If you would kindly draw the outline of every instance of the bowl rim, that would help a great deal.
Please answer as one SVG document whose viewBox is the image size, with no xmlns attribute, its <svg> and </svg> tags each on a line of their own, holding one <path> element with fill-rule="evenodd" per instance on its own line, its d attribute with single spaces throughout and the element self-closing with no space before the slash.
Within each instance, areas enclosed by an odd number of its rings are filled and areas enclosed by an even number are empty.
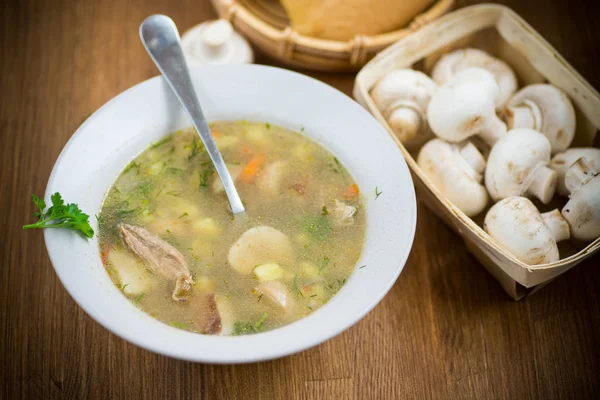
<svg viewBox="0 0 600 400">
<path fill-rule="evenodd" d="M 299 352 L 320 344 L 336 336 L 355 324 L 376 306 L 389 291 L 402 271 L 409 256 L 415 236 L 417 215 L 416 198 L 411 176 L 406 163 L 387 133 L 367 111 L 342 92 L 320 81 L 302 74 L 276 67 L 252 65 L 237 65 L 233 66 L 217 67 L 223 70 L 239 68 L 261 70 L 270 73 L 286 74 L 295 79 L 302 79 L 345 97 L 349 107 L 355 107 L 359 113 L 364 113 L 366 118 L 371 118 L 378 127 L 380 134 L 389 140 L 389 146 L 396 148 L 405 180 L 403 187 L 408 197 L 409 207 L 407 214 L 409 218 L 404 218 L 402 228 L 408 231 L 408 241 L 403 244 L 406 249 L 400 258 L 389 263 L 394 266 L 393 273 L 386 276 L 387 281 L 384 287 L 376 294 L 370 295 L 368 304 L 360 310 L 353 311 L 343 325 L 334 326 L 317 336 L 305 335 L 294 327 L 300 322 L 313 319 L 318 314 L 323 314 L 324 310 L 333 309 L 333 303 L 347 287 L 342 288 L 329 302 L 311 314 L 285 326 L 258 334 L 243 336 L 217 336 L 201 335 L 173 328 L 149 316 L 144 312 L 134 307 L 137 313 L 145 314 L 143 318 L 158 322 L 168 330 L 173 341 L 188 335 L 200 336 L 208 347 L 214 346 L 219 347 L 231 345 L 234 341 L 246 346 L 252 346 L 255 338 L 266 337 L 263 341 L 286 337 L 298 342 L 268 353 L 239 354 L 235 356 L 199 355 L 192 351 L 187 355 L 173 349 L 151 344 L 133 336 L 125 329 L 120 329 L 111 323 L 110 319 L 90 307 L 74 290 L 72 285 L 61 272 L 61 265 L 53 238 L 59 230 L 45 229 L 44 236 L 48 255 L 62 285 L 77 304 L 93 319 L 109 331 L 129 342 L 155 353 L 189 361 L 219 364 L 233 364 L 254 362 L 278 358 Z M 159 85 L 162 80 L 161 76 L 155 76 L 131 87 L 109 100 L 83 122 L 67 142 L 56 160 L 49 178 L 44 197 L 48 198 L 56 189 L 58 168 L 64 163 L 69 151 L 77 141 L 84 140 L 87 128 L 108 109 L 140 88 L 151 85 Z M 198 74 L 209 73 L 218 68 L 201 67 L 192 69 L 194 77 Z M 356 275 L 358 264 L 349 276 Z M 97 244 L 97 234 L 92 240 Z"/>
</svg>

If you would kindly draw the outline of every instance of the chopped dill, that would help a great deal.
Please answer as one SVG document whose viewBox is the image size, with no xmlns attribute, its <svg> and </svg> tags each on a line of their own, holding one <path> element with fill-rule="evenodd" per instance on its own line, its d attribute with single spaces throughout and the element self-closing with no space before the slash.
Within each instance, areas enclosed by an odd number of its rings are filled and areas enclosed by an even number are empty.
<svg viewBox="0 0 600 400">
<path fill-rule="evenodd" d="M 185 212 L 179 216 L 178 219 L 180 219 L 189 215 L 187 212 Z"/>
<path fill-rule="evenodd" d="M 145 295 L 145 293 L 140 294 L 135 300 L 134 300 L 136 304 L 140 302 L 138 301 L 141 301 Z"/>
<path fill-rule="evenodd" d="M 374 200 L 377 200 L 378 198 L 382 193 L 383 192 L 379 191 L 377 186 L 376 185 L 375 192 L 375 196 Z"/>
<path fill-rule="evenodd" d="M 168 143 L 172 140 L 172 136 L 170 135 L 169 135 L 157 141 L 152 144 L 152 148 L 156 148 Z"/>
</svg>

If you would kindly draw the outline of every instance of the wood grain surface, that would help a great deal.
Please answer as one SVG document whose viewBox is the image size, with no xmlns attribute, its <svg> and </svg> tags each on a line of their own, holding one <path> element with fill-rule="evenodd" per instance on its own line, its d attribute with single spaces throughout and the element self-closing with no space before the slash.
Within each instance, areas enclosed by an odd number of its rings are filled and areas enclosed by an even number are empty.
<svg viewBox="0 0 600 400">
<path fill-rule="evenodd" d="M 567 399 L 600 398 L 600 257 L 591 258 L 525 301 L 513 302 L 467 251 L 459 238 L 429 211 L 420 205 L 415 245 L 403 273 L 385 299 L 359 323 L 332 340 L 311 350 L 275 361 L 239 366 L 213 366 L 177 361 L 145 351 L 114 336 L 85 314 L 61 286 L 46 254 L 41 231 L 21 231 L 21 225 L 31 220 L 30 193 L 43 194 L 51 169 L 63 146 L 85 117 L 121 91 L 158 73 L 138 41 L 138 25 L 151 13 L 170 14 L 182 30 L 215 16 L 207 0 L 3 1 L 1 7 L 0 44 L 0 376 L 2 399 L 399 399 L 407 398 L 458 399 Z M 503 0 L 532 24 L 596 88 L 600 88 L 600 25 L 597 21 L 597 0 Z M 350 74 L 307 73 L 350 94 L 354 76 Z M 272 63 L 259 55 L 258 63 Z"/>
</svg>

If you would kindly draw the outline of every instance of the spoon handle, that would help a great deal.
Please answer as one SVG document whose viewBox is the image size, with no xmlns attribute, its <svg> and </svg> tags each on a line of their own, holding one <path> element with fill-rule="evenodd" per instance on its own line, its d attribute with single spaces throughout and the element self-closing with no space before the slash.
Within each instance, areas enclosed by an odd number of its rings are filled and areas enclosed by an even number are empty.
<svg viewBox="0 0 600 400">
<path fill-rule="evenodd" d="M 140 27 L 140 37 L 147 51 L 163 76 L 182 105 L 197 131 L 215 167 L 219 177 L 223 185 L 234 215 L 244 212 L 244 207 L 228 170 L 212 136 L 210 129 L 205 118 L 193 87 L 180 43 L 179 35 L 175 24 L 169 17 L 162 15 L 153 15 L 144 20 Z"/>
</svg>

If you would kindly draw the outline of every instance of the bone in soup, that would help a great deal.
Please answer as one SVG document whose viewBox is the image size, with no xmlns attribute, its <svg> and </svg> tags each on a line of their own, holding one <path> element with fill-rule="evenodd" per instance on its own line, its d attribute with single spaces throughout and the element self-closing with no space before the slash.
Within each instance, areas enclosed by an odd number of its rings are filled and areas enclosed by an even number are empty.
<svg viewBox="0 0 600 400">
<path fill-rule="evenodd" d="M 99 240 L 103 262 L 113 282 L 134 305 L 161 321 L 181 329 L 207 334 L 240 335 L 270 330 L 302 318 L 322 306 L 343 286 L 359 258 L 364 241 L 366 227 L 365 210 L 358 187 L 341 163 L 328 151 L 300 134 L 270 124 L 243 121 L 211 123 L 211 130 L 247 210 L 247 218 L 235 221 L 230 212 L 224 190 L 201 141 L 193 128 L 176 132 L 155 143 L 139 155 L 124 169 L 107 194 L 99 218 Z"/>
</svg>

